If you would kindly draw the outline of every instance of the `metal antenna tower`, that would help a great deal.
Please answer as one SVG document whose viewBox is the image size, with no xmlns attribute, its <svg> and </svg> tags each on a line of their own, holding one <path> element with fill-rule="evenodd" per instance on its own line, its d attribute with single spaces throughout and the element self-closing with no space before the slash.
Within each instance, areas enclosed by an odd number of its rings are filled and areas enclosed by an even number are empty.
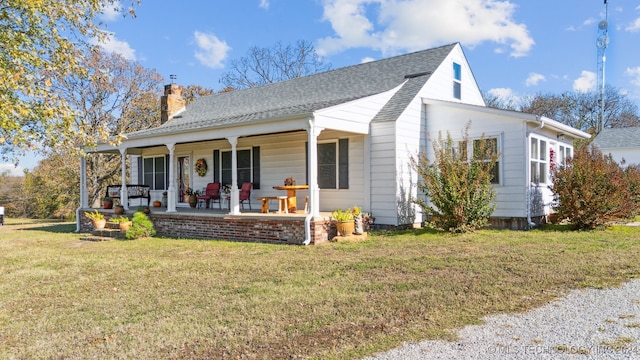
<svg viewBox="0 0 640 360">
<path fill-rule="evenodd" d="M 597 53 L 598 60 L 597 67 L 598 72 L 597 77 L 597 87 L 599 92 L 600 98 L 599 100 L 600 104 L 599 118 L 597 124 L 597 133 L 601 132 L 604 122 L 604 115 L 605 103 L 604 99 L 605 95 L 605 81 L 606 59 L 606 49 L 609 43 L 608 28 L 608 5 L 607 0 L 604 0 L 605 10 L 605 19 L 599 22 L 598 27 L 598 35 L 596 43 L 598 55 Z"/>
</svg>

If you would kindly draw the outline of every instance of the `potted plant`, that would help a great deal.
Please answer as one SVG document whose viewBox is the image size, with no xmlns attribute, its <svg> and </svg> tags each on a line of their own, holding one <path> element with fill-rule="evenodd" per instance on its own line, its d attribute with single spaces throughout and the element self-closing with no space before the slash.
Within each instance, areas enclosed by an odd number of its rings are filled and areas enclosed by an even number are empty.
<svg viewBox="0 0 640 360">
<path fill-rule="evenodd" d="M 138 206 L 137 211 L 139 212 L 143 212 L 144 214 L 148 214 L 150 213 L 150 209 L 149 206 L 144 206 L 144 205 L 142 206 Z"/>
<path fill-rule="evenodd" d="M 342 236 L 346 236 L 351 235 L 354 231 L 354 225 L 355 227 L 353 209 L 349 208 L 344 210 L 340 209 L 337 209 L 332 212 L 331 218 L 336 222 L 336 226 L 338 233 Z"/>
<path fill-rule="evenodd" d="M 127 231 L 131 225 L 133 223 L 132 222 L 128 217 L 124 216 L 120 216 L 112 218 L 109 221 L 113 223 L 117 223 L 119 225 L 119 229 L 123 231 Z"/>
<path fill-rule="evenodd" d="M 193 190 L 193 188 L 187 188 L 185 191 L 185 193 L 189 196 L 188 200 L 190 207 L 195 208 L 197 204 L 197 197 L 199 194 L 200 193 L 196 190 Z"/>
<path fill-rule="evenodd" d="M 85 217 L 90 220 L 92 220 L 95 229 L 101 229 L 105 228 L 106 220 L 103 214 L 98 212 L 99 211 L 95 210 L 92 212 L 84 212 Z"/>
<path fill-rule="evenodd" d="M 363 215 L 361 209 L 357 206 L 355 204 L 352 211 L 354 215 L 354 233 L 357 234 L 362 234 L 364 233 L 363 220 Z"/>
<path fill-rule="evenodd" d="M 120 204 L 116 205 L 115 204 L 114 210 L 114 214 L 119 215 L 123 214 L 124 212 L 124 206 Z"/>
<path fill-rule="evenodd" d="M 108 196 L 103 198 L 103 208 L 106 209 L 112 209 L 113 203 L 113 198 Z"/>
</svg>

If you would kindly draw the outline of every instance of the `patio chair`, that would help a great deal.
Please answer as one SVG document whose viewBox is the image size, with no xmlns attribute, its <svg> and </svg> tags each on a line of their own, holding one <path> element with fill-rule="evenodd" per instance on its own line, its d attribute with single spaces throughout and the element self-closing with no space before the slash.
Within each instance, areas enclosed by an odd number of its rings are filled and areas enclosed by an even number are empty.
<svg viewBox="0 0 640 360">
<path fill-rule="evenodd" d="M 201 201 L 205 202 L 205 208 L 210 208 L 212 203 L 217 201 L 220 205 L 220 209 L 221 208 L 220 185 L 219 182 L 210 183 L 206 185 L 205 194 L 197 196 L 199 205 Z"/>
<path fill-rule="evenodd" d="M 251 209 L 250 195 L 252 187 L 252 183 L 250 182 L 244 182 L 241 187 L 239 194 L 239 201 L 242 207 L 243 210 L 244 208 L 244 201 L 247 201 L 249 205 L 250 211 Z"/>
</svg>

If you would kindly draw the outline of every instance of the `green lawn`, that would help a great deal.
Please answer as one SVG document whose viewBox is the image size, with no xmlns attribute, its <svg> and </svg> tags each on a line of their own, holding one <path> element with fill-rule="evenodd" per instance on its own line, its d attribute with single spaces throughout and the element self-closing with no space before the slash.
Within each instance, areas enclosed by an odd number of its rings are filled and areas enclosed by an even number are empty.
<svg viewBox="0 0 640 360">
<path fill-rule="evenodd" d="M 454 339 L 456 330 L 468 324 L 480 324 L 482 316 L 503 312 L 518 312 L 540 306 L 573 288 L 613 286 L 640 275 L 640 228 L 620 227 L 596 232 L 569 232 L 562 229 L 522 232 L 489 230 L 458 236 L 423 231 L 373 233 L 366 242 L 338 243 L 305 247 L 300 246 L 152 238 L 133 241 L 81 242 L 73 224 L 36 225 L 19 230 L 12 226 L 0 227 L 0 358 L 255 358 L 259 359 L 304 358 L 358 358 L 399 346 L 405 340 Z"/>
</svg>

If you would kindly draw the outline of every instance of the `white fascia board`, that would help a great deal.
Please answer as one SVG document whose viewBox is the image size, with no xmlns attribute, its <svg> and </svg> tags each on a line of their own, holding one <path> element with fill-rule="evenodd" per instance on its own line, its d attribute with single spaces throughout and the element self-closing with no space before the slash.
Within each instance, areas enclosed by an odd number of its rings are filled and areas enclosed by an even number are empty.
<svg viewBox="0 0 640 360">
<path fill-rule="evenodd" d="M 529 123 L 533 123 L 539 126 L 547 127 L 564 134 L 569 135 L 575 138 L 589 139 L 591 135 L 587 133 L 549 118 L 517 111 L 492 108 L 462 103 L 450 102 L 446 101 L 423 98 L 423 104 L 430 105 L 438 105 L 454 107 L 470 111 L 475 111 L 502 116 L 514 118 L 525 121 Z"/>
</svg>

